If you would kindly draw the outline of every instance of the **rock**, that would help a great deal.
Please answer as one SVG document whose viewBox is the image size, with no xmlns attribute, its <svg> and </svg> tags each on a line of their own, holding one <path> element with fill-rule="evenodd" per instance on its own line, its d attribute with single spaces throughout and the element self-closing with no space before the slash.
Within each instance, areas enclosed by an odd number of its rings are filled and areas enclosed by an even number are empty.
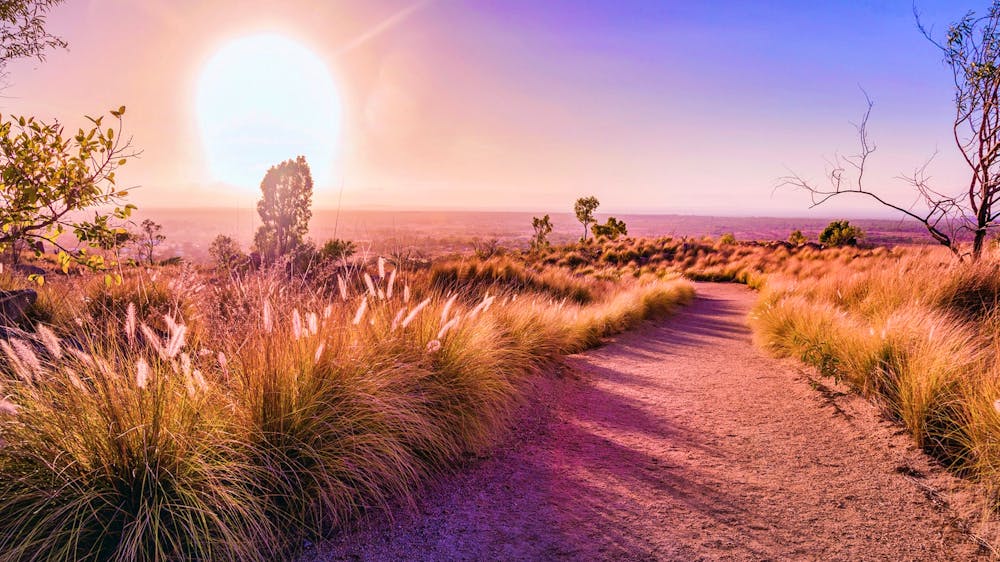
<svg viewBox="0 0 1000 562">
<path fill-rule="evenodd" d="M 18 264 L 13 266 L 13 269 L 18 272 L 22 273 L 27 276 L 30 275 L 44 275 L 47 273 L 45 269 L 37 266 L 24 264 Z"/>
<path fill-rule="evenodd" d="M 34 305 L 37 300 L 37 291 L 30 289 L 23 289 L 25 290 L 0 291 L 0 320 L 13 320 L 22 317 L 30 307 Z"/>
</svg>

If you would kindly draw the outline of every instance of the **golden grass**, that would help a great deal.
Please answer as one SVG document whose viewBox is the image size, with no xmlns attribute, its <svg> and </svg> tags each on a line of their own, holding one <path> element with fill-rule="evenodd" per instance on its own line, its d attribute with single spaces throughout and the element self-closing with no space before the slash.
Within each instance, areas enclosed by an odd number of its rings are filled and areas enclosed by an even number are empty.
<svg viewBox="0 0 1000 562">
<path fill-rule="evenodd" d="M 828 262 L 809 276 L 774 273 L 768 279 L 751 319 L 759 343 L 778 354 L 795 356 L 817 367 L 825 374 L 845 380 L 867 396 L 882 404 L 888 414 L 905 426 L 915 442 L 960 472 L 981 480 L 992 488 L 1000 487 L 1000 451 L 995 444 L 1000 425 L 1000 387 L 997 382 L 1000 309 L 996 308 L 1000 287 L 996 262 L 990 260 L 974 264 L 953 262 L 937 250 L 903 250 L 846 263 Z"/>
<path fill-rule="evenodd" d="M 504 430 L 529 378 L 567 354 L 598 344 L 602 338 L 668 312 L 693 296 L 689 283 L 674 279 L 629 280 L 614 287 L 552 269 L 538 273 L 543 284 L 473 283 L 441 290 L 426 282 L 394 278 L 395 291 L 389 291 L 389 272 L 371 279 L 348 279 L 332 294 L 272 271 L 234 279 L 201 280 L 191 272 L 176 272 L 163 279 L 135 273 L 117 287 L 90 286 L 85 303 L 70 315 L 81 318 L 2 343 L 0 362 L 0 551 L 9 559 L 103 560 L 112 559 L 274 560 L 292 555 L 307 539 L 320 538 L 361 512 L 408 501 L 421 482 L 472 452 L 489 447 Z M 551 287 L 584 287 L 594 299 L 584 305 Z"/>
</svg>

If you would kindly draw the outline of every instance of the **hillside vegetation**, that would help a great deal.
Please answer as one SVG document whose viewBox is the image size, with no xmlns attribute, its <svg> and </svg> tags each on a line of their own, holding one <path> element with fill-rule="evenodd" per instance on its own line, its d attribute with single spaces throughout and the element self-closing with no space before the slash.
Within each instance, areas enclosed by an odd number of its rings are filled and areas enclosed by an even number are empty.
<svg viewBox="0 0 1000 562">
<path fill-rule="evenodd" d="M 677 278 L 632 278 L 613 285 L 554 267 L 531 267 L 515 262 L 442 264 L 430 270 L 406 273 L 381 260 L 364 267 L 346 268 L 324 285 L 274 269 L 230 277 L 181 266 L 126 271 L 121 284 L 76 277 L 53 279 L 41 288 L 38 302 L 0 344 L 0 550 L 7 559 L 138 560 L 158 559 L 273 560 L 293 555 L 304 542 L 328 535 L 360 512 L 406 503 L 426 478 L 487 447 L 502 433 L 530 378 L 553 367 L 562 355 L 597 345 L 605 337 L 667 313 L 693 296 L 691 284 Z M 10 289 L 23 282 L 5 275 L 0 285 Z"/>
</svg>

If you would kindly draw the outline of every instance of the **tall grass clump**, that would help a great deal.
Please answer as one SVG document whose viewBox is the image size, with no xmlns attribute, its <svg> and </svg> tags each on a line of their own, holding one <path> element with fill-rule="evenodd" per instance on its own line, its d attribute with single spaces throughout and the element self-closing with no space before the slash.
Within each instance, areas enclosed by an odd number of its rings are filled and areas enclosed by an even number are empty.
<svg viewBox="0 0 1000 562">
<path fill-rule="evenodd" d="M 407 279 L 381 264 L 374 276 L 359 268 L 356 279 L 337 279 L 334 294 L 276 270 L 206 280 L 189 271 L 166 277 L 128 276 L 120 286 L 89 288 L 90 301 L 73 324 L 55 327 L 39 324 L 23 338 L 0 342 L 0 559 L 65 560 L 272 560 L 292 557 L 306 541 L 329 535 L 363 512 L 407 504 L 423 481 L 473 453 L 490 447 L 505 430 L 529 380 L 562 356 L 600 343 L 601 338 L 669 312 L 692 296 L 690 285 L 678 280 L 630 280 L 614 287 L 567 272 L 550 272 L 551 279 L 588 288 L 595 299 L 586 305 L 542 287 L 508 286 L 496 283 L 440 287 L 423 278 Z"/>
<path fill-rule="evenodd" d="M 819 368 L 822 373 L 843 380 L 883 406 L 887 414 L 904 426 L 917 444 L 953 468 L 1000 490 L 1000 450 L 994 445 L 1000 411 L 1000 393 L 996 380 L 1000 334 L 998 299 L 1000 295 L 996 263 L 951 264 L 936 251 L 912 250 L 893 257 L 879 256 L 844 264 L 827 264 L 821 275 L 810 276 L 774 274 L 768 280 L 750 320 L 759 343 L 777 354 L 794 356 Z"/>
</svg>

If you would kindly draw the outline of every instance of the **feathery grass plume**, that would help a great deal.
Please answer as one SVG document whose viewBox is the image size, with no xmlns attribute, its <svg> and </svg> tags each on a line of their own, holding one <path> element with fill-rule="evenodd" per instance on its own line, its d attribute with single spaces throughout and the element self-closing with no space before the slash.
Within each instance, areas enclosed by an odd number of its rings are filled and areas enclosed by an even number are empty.
<svg viewBox="0 0 1000 562">
<path fill-rule="evenodd" d="M 443 339 L 450 329 L 451 330 L 459 321 L 461 316 L 456 316 L 442 326 L 439 331 L 437 335 L 437 339 L 439 340 Z"/>
<path fill-rule="evenodd" d="M 19 408 L 12 402 L 5 398 L 0 398 L 0 415 L 4 415 L 13 417 L 17 415 Z"/>
<path fill-rule="evenodd" d="M 458 295 L 454 294 L 447 300 L 442 310 L 441 315 L 441 324 L 443 325 L 447 323 L 448 321 L 451 309 L 454 304 L 456 300 Z"/>
<path fill-rule="evenodd" d="M 46 349 L 53 358 L 57 360 L 62 358 L 63 352 L 59 338 L 54 333 L 51 329 L 40 323 L 36 327 L 36 333 Z"/>
<path fill-rule="evenodd" d="M 302 320 L 300 314 L 297 308 L 294 308 L 292 312 L 292 331 L 293 339 L 296 340 L 300 339 L 302 336 L 302 327 L 303 329 Z"/>
<path fill-rule="evenodd" d="M 324 308 L 322 316 L 324 320 L 331 318 L 333 312 L 333 308 L 332 304 L 327 304 Z"/>
<path fill-rule="evenodd" d="M 150 371 L 149 366 L 145 358 L 139 357 L 136 361 L 135 367 L 136 375 L 136 386 L 140 389 L 145 389 L 148 383 Z"/>
<path fill-rule="evenodd" d="M 69 367 L 63 366 L 62 370 L 66 375 L 73 387 L 82 392 L 87 392 L 87 389 L 84 385 L 82 381 L 76 371 Z"/>
<path fill-rule="evenodd" d="M 263 326 L 265 333 L 269 334 L 273 331 L 273 327 L 272 308 L 269 300 L 264 300 L 262 312 L 263 318 Z"/>
<path fill-rule="evenodd" d="M 342 301 L 346 302 L 348 299 L 348 295 L 346 281 L 342 275 L 338 275 L 337 280 L 340 294 Z"/>
<path fill-rule="evenodd" d="M 151 345 L 161 359 L 165 360 L 169 359 L 163 343 L 158 335 L 145 323 L 140 323 L 140 331 L 142 332 L 147 344 Z"/>
<path fill-rule="evenodd" d="M 206 380 L 203 375 L 202 371 L 198 369 L 193 369 L 192 373 L 192 377 L 197 388 L 199 390 L 203 392 L 207 390 L 208 386 Z"/>
<path fill-rule="evenodd" d="M 314 353 L 313 361 L 314 365 L 318 364 L 326 348 L 326 342 L 321 342 L 317 347 Z"/>
<path fill-rule="evenodd" d="M 491 296 L 487 293 L 479 303 L 467 314 L 467 318 L 471 320 L 475 318 L 478 314 L 487 310 L 492 303 L 495 297 Z"/>
<path fill-rule="evenodd" d="M 410 300 L 411 296 L 411 291 L 410 287 L 408 283 L 405 283 L 404 285 L 403 300 L 404 304 L 408 304 Z"/>
<path fill-rule="evenodd" d="M 175 358 L 185 344 L 185 338 L 187 330 L 186 325 L 180 324 L 174 324 L 171 328 L 170 338 L 164 349 L 165 356 L 169 359 Z"/>
<path fill-rule="evenodd" d="M 400 322 L 407 310 L 407 307 L 404 306 L 398 310 L 393 319 L 390 327 L 390 331 L 395 331 L 399 326 Z"/>
<path fill-rule="evenodd" d="M 442 343 L 438 339 L 430 340 L 426 346 L 426 351 L 428 354 L 432 354 L 436 353 L 442 349 Z"/>
<path fill-rule="evenodd" d="M 318 335 L 319 331 L 319 326 L 318 315 L 314 312 L 309 312 L 306 316 L 308 330 L 312 336 Z"/>
<path fill-rule="evenodd" d="M 81 350 L 79 350 L 74 347 L 69 347 L 68 350 L 69 354 L 74 356 L 79 362 L 86 366 L 90 366 L 93 365 L 93 357 L 89 354 Z"/>
<path fill-rule="evenodd" d="M 368 297 L 364 295 L 360 304 L 352 321 L 352 325 L 358 325 L 362 320 L 364 316 L 368 306 Z"/>
<path fill-rule="evenodd" d="M 134 302 L 130 301 L 126 307 L 125 331 L 127 339 L 130 345 L 135 345 L 137 322 L 136 307 Z"/>
<path fill-rule="evenodd" d="M 423 301 L 416 306 L 404 319 L 400 325 L 401 328 L 406 328 L 417 316 L 422 310 L 430 304 L 431 300 L 429 297 Z"/>
<path fill-rule="evenodd" d="M 224 352 L 220 351 L 217 356 L 217 361 L 226 381 L 228 382 L 230 378 L 230 374 L 228 366 L 228 358 Z"/>
<path fill-rule="evenodd" d="M 386 263 L 384 258 L 380 256 L 377 261 L 378 273 L 380 280 L 385 279 L 386 275 L 385 267 L 385 263 Z"/>
<path fill-rule="evenodd" d="M 16 375 L 26 382 L 31 382 L 32 378 L 31 372 L 21 359 L 17 353 L 6 339 L 0 339 L 0 349 L 2 349 L 7 356 L 10 364 L 13 368 Z"/>
<path fill-rule="evenodd" d="M 395 281 L 396 280 L 397 270 L 393 269 L 389 274 L 389 276 L 385 293 L 387 299 L 392 299 Z"/>
<path fill-rule="evenodd" d="M 41 362 L 30 345 L 22 339 L 16 338 L 11 338 L 10 342 L 23 364 L 29 368 L 34 377 L 43 375 L 43 368 Z"/>
<path fill-rule="evenodd" d="M 367 287 L 368 292 L 371 297 L 376 298 L 377 294 L 373 281 L 370 275 L 366 271 L 363 276 L 364 281 Z"/>
</svg>

